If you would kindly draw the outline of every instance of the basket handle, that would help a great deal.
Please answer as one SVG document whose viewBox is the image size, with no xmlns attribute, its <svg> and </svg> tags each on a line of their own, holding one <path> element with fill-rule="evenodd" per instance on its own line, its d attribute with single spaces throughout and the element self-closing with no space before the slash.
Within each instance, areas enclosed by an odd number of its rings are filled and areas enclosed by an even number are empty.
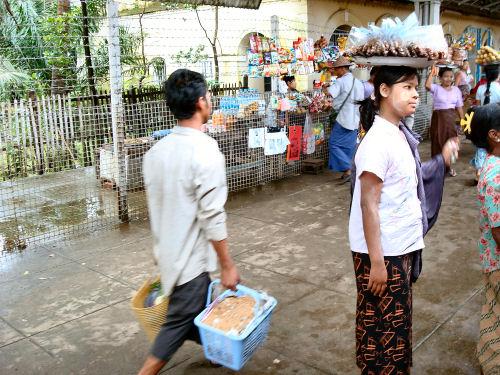
<svg viewBox="0 0 500 375">
<path fill-rule="evenodd" d="M 237 290 L 246 293 L 250 295 L 254 298 L 256 302 L 255 307 L 255 318 L 259 317 L 258 316 L 259 308 L 261 301 L 261 299 L 260 294 L 253 290 L 243 285 L 237 283 L 236 288 Z M 220 279 L 217 279 L 212 282 L 211 282 L 209 286 L 206 306 L 208 307 L 209 305 L 213 303 L 211 300 L 212 293 L 215 285 L 220 283 Z M 218 290 L 216 287 L 216 300 L 219 296 Z"/>
</svg>

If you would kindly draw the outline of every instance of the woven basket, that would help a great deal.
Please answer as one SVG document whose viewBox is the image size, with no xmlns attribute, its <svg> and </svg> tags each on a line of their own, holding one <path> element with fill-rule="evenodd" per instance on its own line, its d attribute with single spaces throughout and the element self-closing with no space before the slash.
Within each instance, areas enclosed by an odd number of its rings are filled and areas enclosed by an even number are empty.
<svg viewBox="0 0 500 375">
<path fill-rule="evenodd" d="M 144 302 L 151 289 L 151 279 L 150 277 L 136 293 L 131 300 L 131 305 L 140 323 L 151 341 L 154 341 L 163 324 L 166 322 L 166 315 L 169 302 L 169 297 L 157 305 L 150 307 L 144 307 Z M 160 281 L 159 277 L 156 281 Z"/>
</svg>

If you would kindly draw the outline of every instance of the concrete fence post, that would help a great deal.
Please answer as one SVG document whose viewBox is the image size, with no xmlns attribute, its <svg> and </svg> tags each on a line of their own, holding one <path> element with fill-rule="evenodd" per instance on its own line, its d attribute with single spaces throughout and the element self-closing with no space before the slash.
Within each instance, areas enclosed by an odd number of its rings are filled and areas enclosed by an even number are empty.
<svg viewBox="0 0 500 375">
<path fill-rule="evenodd" d="M 126 155 L 124 147 L 125 132 L 124 129 L 124 113 L 122 91 L 122 77 L 120 57 L 119 24 L 117 3 L 113 0 L 107 0 L 108 38 L 108 44 L 110 75 L 110 85 L 112 121 L 115 168 L 117 174 L 116 189 L 117 187 L 118 210 L 119 218 L 121 222 L 127 222 L 129 219 L 128 212 L 126 160 Z"/>
</svg>

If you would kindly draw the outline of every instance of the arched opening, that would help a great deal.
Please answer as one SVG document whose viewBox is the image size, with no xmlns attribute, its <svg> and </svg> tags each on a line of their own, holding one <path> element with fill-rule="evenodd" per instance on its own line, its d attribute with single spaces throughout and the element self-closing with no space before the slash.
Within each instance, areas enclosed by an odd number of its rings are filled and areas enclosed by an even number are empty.
<svg viewBox="0 0 500 375">
<path fill-rule="evenodd" d="M 348 36 L 351 29 L 351 25 L 344 24 L 337 27 L 332 34 L 330 38 L 329 44 L 332 45 L 338 45 L 338 38 L 342 37 L 346 37 Z"/>
<path fill-rule="evenodd" d="M 380 26 L 383 19 L 390 18 L 394 19 L 395 18 L 394 15 L 393 15 L 389 13 L 386 13 L 380 16 L 375 20 L 375 24 L 376 26 Z"/>
</svg>

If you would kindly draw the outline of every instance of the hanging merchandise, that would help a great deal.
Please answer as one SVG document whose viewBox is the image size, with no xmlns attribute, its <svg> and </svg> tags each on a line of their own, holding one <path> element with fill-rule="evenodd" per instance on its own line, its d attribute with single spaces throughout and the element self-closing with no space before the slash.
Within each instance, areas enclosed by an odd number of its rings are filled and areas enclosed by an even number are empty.
<svg viewBox="0 0 500 375">
<path fill-rule="evenodd" d="M 307 112 L 303 131 L 302 146 L 302 153 L 307 155 L 315 152 L 315 138 L 314 129 L 311 117 L 309 112 Z"/>
<path fill-rule="evenodd" d="M 323 112 L 330 112 L 332 108 L 333 104 L 333 98 L 330 96 L 325 95 L 323 91 L 319 90 L 315 90 L 314 95 L 313 93 L 312 103 L 309 107 L 309 109 L 310 113 Z M 322 86 L 320 85 L 317 87 L 319 88 Z"/>
<path fill-rule="evenodd" d="M 280 154 L 284 153 L 286 151 L 287 147 L 290 143 L 286 135 L 285 128 L 283 128 L 278 132 L 269 132 L 269 130 L 266 131 L 265 136 L 264 149 L 264 153 L 266 156 Z"/>
<path fill-rule="evenodd" d="M 476 46 L 476 39 L 469 34 L 467 33 L 463 35 L 451 45 L 454 47 L 462 48 L 466 50 L 472 50 L 473 47 Z"/>
<path fill-rule="evenodd" d="M 290 143 L 288 147 L 287 156 L 287 161 L 292 161 L 299 160 L 301 151 L 302 131 L 302 126 L 289 126 L 289 141 Z"/>
<path fill-rule="evenodd" d="M 344 51 L 344 50 L 346 46 L 347 38 L 346 36 L 341 36 L 343 37 L 338 37 L 337 40 L 338 46 L 339 44 L 340 51 Z"/>
<path fill-rule="evenodd" d="M 324 142 L 324 129 L 323 124 L 319 124 L 314 128 L 313 132 L 315 137 L 315 145 L 319 145 Z"/>
<path fill-rule="evenodd" d="M 248 147 L 251 148 L 257 148 L 264 147 L 265 132 L 266 128 L 255 128 L 253 129 L 249 129 L 248 142 Z"/>
<path fill-rule="evenodd" d="M 319 62 L 325 67 L 339 56 L 339 48 L 336 46 L 329 46 L 322 41 L 319 45 L 324 47 L 316 49 L 312 39 L 304 38 L 299 37 L 293 44 L 293 48 L 284 48 L 277 46 L 275 40 L 260 36 L 250 36 L 250 48 L 247 53 L 247 58 L 249 66 L 249 77 L 255 78 L 260 77 L 275 77 L 298 74 L 303 75 L 313 74 L 317 69 L 315 63 Z"/>
</svg>

